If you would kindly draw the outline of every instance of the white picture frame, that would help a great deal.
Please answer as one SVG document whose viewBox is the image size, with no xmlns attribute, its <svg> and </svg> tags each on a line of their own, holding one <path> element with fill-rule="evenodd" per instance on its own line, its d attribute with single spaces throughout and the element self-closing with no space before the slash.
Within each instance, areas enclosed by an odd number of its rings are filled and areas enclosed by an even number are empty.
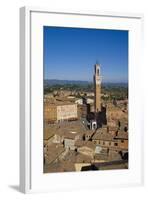
<svg viewBox="0 0 148 200">
<path fill-rule="evenodd" d="M 101 187 L 124 186 L 142 185 L 144 177 L 143 164 L 143 120 L 142 91 L 142 80 L 140 68 L 142 64 L 143 26 L 143 14 L 138 14 L 101 12 L 92 12 L 60 11 L 62 12 L 51 11 L 47 9 L 24 7 L 20 9 L 20 191 L 26 193 L 50 191 L 55 191 L 81 189 L 97 189 Z M 125 30 L 129 30 L 129 134 L 129 170 L 111 170 L 79 173 L 79 172 L 43 174 L 43 31 L 42 29 L 44 25 L 49 26 L 78 27 Z"/>
</svg>

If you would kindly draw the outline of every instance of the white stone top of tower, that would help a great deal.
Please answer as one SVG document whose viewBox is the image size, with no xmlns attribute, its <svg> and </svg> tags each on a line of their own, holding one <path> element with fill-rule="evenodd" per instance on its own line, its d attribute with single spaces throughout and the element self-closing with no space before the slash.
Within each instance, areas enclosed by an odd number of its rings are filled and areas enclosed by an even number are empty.
<svg viewBox="0 0 148 200">
<path fill-rule="evenodd" d="M 96 63 L 94 67 L 95 67 L 95 74 L 96 76 L 100 76 L 100 64 Z"/>
</svg>

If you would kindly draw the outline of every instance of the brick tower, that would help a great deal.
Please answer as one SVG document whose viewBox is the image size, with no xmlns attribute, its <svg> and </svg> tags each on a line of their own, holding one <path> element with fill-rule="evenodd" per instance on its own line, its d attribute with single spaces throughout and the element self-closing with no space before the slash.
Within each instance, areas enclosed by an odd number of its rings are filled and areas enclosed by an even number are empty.
<svg viewBox="0 0 148 200">
<path fill-rule="evenodd" d="M 97 62 L 94 67 L 95 71 L 94 76 L 94 95 L 95 95 L 94 99 L 95 97 L 94 102 L 94 108 L 96 113 L 101 111 L 101 81 L 100 70 L 100 66 Z"/>
</svg>

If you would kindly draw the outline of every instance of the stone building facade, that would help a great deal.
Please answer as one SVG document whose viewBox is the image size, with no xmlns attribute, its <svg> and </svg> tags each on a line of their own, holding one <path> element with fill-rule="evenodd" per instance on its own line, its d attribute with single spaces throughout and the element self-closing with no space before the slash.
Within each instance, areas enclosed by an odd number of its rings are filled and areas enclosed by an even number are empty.
<svg viewBox="0 0 148 200">
<path fill-rule="evenodd" d="M 76 120 L 78 117 L 77 104 L 71 103 L 59 103 L 61 104 L 56 103 L 52 104 L 44 103 L 44 119 L 45 123 L 51 123 L 67 120 Z"/>
</svg>

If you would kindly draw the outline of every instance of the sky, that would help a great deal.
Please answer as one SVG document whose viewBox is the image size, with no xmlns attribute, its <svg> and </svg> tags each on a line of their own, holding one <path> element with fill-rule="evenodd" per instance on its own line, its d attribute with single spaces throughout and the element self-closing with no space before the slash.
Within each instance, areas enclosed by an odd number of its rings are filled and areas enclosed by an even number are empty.
<svg viewBox="0 0 148 200">
<path fill-rule="evenodd" d="M 43 45 L 44 53 L 44 79 L 72 80 L 93 81 L 94 65 L 97 61 L 101 66 L 101 74 L 103 82 L 128 82 L 128 31 L 95 29 L 77 28 L 51 27 L 44 26 L 43 30 L 44 34 Z"/>
</svg>

